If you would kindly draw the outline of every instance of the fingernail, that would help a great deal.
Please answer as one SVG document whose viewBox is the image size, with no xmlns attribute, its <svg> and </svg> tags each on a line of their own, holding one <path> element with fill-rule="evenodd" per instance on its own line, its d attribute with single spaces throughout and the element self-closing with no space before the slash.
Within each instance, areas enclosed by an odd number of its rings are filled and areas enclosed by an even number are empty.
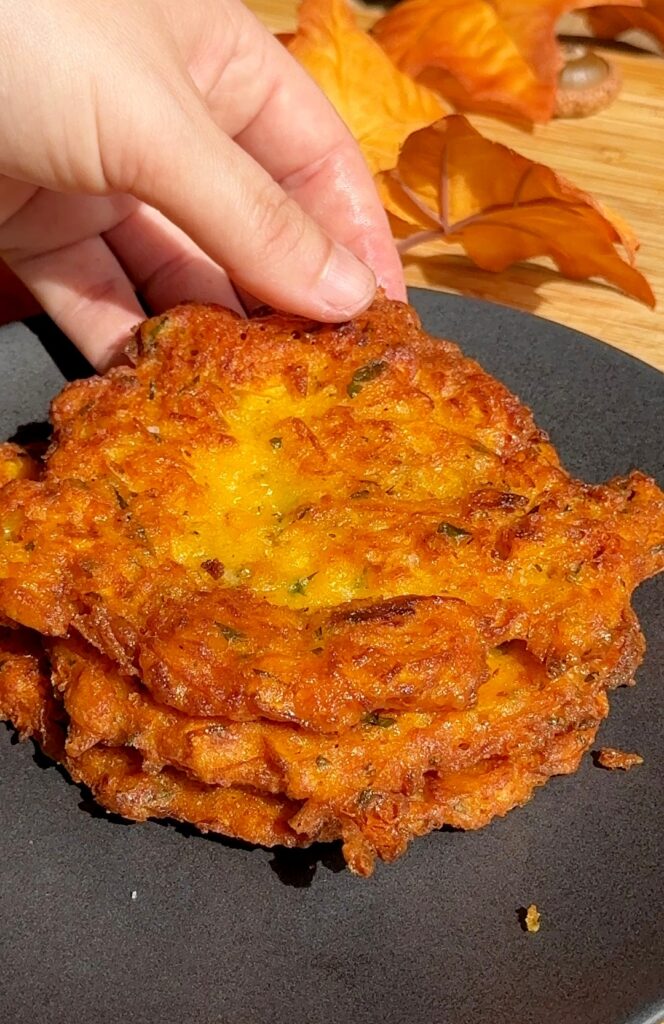
<svg viewBox="0 0 664 1024">
<path fill-rule="evenodd" d="M 351 317 L 363 311 L 373 299 L 376 289 L 376 281 L 373 272 L 345 248 L 335 245 L 318 290 L 323 307 L 323 312 L 336 319 Z"/>
</svg>

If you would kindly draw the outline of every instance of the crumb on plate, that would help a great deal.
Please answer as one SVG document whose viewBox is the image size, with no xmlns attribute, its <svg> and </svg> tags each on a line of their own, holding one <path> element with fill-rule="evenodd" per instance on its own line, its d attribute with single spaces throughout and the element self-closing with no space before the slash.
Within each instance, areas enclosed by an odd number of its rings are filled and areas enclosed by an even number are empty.
<svg viewBox="0 0 664 1024">
<path fill-rule="evenodd" d="M 531 933 L 537 933 L 540 929 L 541 916 L 536 905 L 534 904 L 530 904 L 525 913 L 524 919 L 525 929 Z"/>
<path fill-rule="evenodd" d="M 596 756 L 596 763 L 602 767 L 611 770 L 621 769 L 626 771 L 635 766 L 643 764 L 644 758 L 637 753 L 623 751 L 613 748 L 601 748 Z"/>
</svg>

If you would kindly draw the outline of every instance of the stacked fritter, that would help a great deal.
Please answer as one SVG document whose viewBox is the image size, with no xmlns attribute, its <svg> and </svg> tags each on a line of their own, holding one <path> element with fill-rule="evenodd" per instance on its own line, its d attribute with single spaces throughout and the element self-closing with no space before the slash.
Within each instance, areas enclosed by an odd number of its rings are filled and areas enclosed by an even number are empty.
<svg viewBox="0 0 664 1024">
<path fill-rule="evenodd" d="M 569 478 L 527 409 L 452 344 L 427 337 L 410 307 L 380 298 L 365 315 L 338 327 L 273 315 L 244 320 L 219 307 L 183 305 L 140 326 L 130 353 L 132 365 L 68 386 L 53 404 L 54 442 L 41 464 L 7 445 L 0 461 L 0 591 L 0 713 L 37 741 L 110 810 L 130 818 L 169 817 L 261 844 L 301 845 L 340 838 L 350 869 L 368 875 L 376 858 L 395 859 L 413 837 L 445 824 L 473 829 L 526 800 L 551 775 L 574 771 L 608 709 L 607 688 L 632 681 L 644 647 L 629 596 L 640 581 L 664 567 L 664 494 L 641 473 L 594 487 Z"/>
</svg>

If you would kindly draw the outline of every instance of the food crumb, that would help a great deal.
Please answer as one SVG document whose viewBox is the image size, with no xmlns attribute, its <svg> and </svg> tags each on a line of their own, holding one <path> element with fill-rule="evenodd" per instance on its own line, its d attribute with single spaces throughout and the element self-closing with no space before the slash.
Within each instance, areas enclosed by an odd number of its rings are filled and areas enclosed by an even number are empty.
<svg viewBox="0 0 664 1024">
<path fill-rule="evenodd" d="M 536 905 L 531 903 L 526 910 L 521 910 L 522 924 L 523 928 L 530 933 L 535 933 L 540 930 L 541 916 Z"/>
<path fill-rule="evenodd" d="M 595 759 L 597 764 L 602 767 L 611 770 L 621 769 L 626 771 L 635 766 L 642 764 L 644 760 L 642 756 L 634 752 L 629 752 L 623 751 L 613 748 L 602 748 L 597 753 Z"/>
<path fill-rule="evenodd" d="M 135 890 L 134 889 L 131 893 L 131 900 L 134 901 L 137 899 L 137 891 Z"/>
</svg>

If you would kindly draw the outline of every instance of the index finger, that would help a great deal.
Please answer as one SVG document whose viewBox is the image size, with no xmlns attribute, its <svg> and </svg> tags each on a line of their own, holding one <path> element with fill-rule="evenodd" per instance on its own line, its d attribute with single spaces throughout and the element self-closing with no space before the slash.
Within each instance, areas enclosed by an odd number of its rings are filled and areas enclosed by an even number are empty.
<svg viewBox="0 0 664 1024">
<path fill-rule="evenodd" d="M 405 299 L 402 267 L 372 177 L 355 140 L 324 94 L 299 64 L 248 10 L 244 8 L 236 31 L 235 52 L 211 88 L 206 89 L 206 102 L 217 124 L 236 140 L 333 239 L 346 247 L 371 267 L 378 281 L 392 298 Z"/>
</svg>

